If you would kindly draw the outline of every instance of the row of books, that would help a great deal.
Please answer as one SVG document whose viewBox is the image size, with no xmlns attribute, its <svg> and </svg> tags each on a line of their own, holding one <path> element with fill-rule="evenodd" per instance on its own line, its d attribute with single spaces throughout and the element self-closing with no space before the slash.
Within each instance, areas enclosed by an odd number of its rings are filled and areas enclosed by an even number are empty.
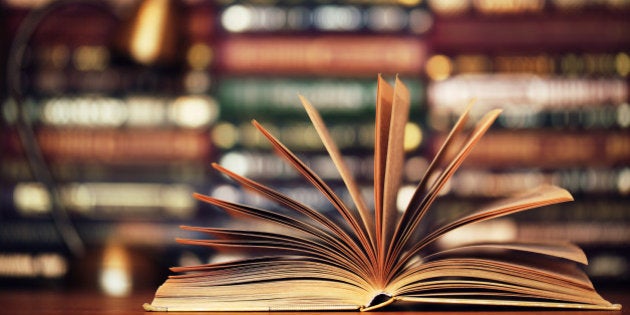
<svg viewBox="0 0 630 315">
<path fill-rule="evenodd" d="M 431 79 L 440 80 L 456 74 L 501 73 L 525 73 L 542 76 L 565 75 L 576 78 L 582 77 L 586 78 L 599 77 L 627 77 L 629 69 L 627 64 L 630 57 L 627 51 L 618 50 L 599 52 L 569 51 L 556 53 L 552 52 L 509 52 L 499 51 L 491 53 L 460 52 L 447 55 L 437 54 L 431 55 L 426 62 L 426 74 Z"/>
<path fill-rule="evenodd" d="M 406 37 L 389 36 L 382 39 L 395 41 L 407 47 L 401 51 L 401 57 L 405 52 L 414 57 L 406 59 L 422 63 L 424 67 L 419 73 L 417 67 L 408 61 L 397 61 L 397 68 L 409 78 L 422 72 L 431 79 L 441 80 L 457 74 L 504 73 L 508 74 L 529 73 L 531 77 L 515 75 L 513 79 L 523 83 L 533 79 L 533 75 L 546 76 L 568 76 L 577 82 L 600 79 L 623 78 L 628 76 L 630 59 L 628 52 L 616 48 L 609 52 L 580 53 L 580 49 L 570 49 L 566 52 L 558 53 L 511 53 L 485 54 L 465 53 L 444 55 L 440 54 L 424 54 L 414 55 L 415 50 L 425 45 L 426 40 Z M 155 81 L 155 77 L 160 76 L 160 72 L 143 70 L 133 71 L 123 68 L 113 68 L 109 50 L 102 45 L 81 46 L 72 50 L 62 43 L 37 47 L 39 54 L 32 63 L 39 70 L 33 75 L 31 84 L 34 90 L 43 93 L 90 91 L 105 93 L 119 93 L 127 91 L 141 91 L 153 88 L 174 90 L 181 84 L 168 77 L 163 80 Z M 272 50 L 264 51 L 247 57 L 261 56 L 260 64 L 250 59 L 248 65 L 237 65 L 238 69 L 233 69 L 229 57 L 225 62 L 219 57 L 232 54 L 232 46 L 253 48 L 262 40 L 254 38 L 235 38 L 227 37 L 218 43 L 195 43 L 189 48 L 187 62 L 197 76 L 210 66 L 223 69 L 229 77 L 232 70 L 245 71 L 255 73 L 275 73 L 274 67 L 283 60 Z M 285 69 L 284 72 L 299 73 L 300 69 L 310 73 L 315 70 L 309 69 L 315 65 L 325 67 L 318 70 L 324 74 L 333 67 L 332 59 L 323 57 L 333 53 L 329 46 L 347 39 L 354 39 L 363 37 L 356 35 L 326 35 L 321 47 L 317 48 L 321 56 L 313 55 L 300 43 L 299 36 L 281 37 L 284 49 L 283 56 L 293 59 L 295 70 Z M 361 60 L 346 60 L 357 73 L 364 74 L 371 70 L 368 65 L 363 65 Z M 375 55 L 386 52 L 378 50 L 371 56 L 363 56 L 376 62 L 383 58 Z M 360 49 L 368 49 L 367 43 L 353 43 Z M 543 86 L 551 84 L 560 78 L 539 82 Z M 511 79 L 499 77 L 489 81 Z M 559 83 L 564 90 L 567 83 Z M 226 51 L 220 54 L 212 51 Z M 457 81 L 466 80 L 460 77 Z"/>
<path fill-rule="evenodd" d="M 161 227 L 170 226 L 169 232 L 159 237 L 166 244 L 172 244 L 174 239 L 164 240 L 178 230 L 176 225 L 188 222 L 219 222 L 226 218 L 218 212 L 195 205 L 189 199 L 191 189 L 182 185 L 164 185 L 129 183 L 117 184 L 97 183 L 70 184 L 62 187 L 64 198 L 68 199 L 70 214 L 75 224 L 83 230 L 87 226 L 107 226 L 106 230 L 101 231 L 88 229 L 81 231 L 90 235 L 89 242 L 94 244 L 103 243 L 110 237 L 116 237 L 135 245 L 143 243 L 157 245 L 155 237 Z M 529 230 L 527 239 L 534 239 L 536 226 L 541 226 L 541 233 L 553 233 L 553 227 L 557 227 L 557 233 L 572 231 L 569 237 L 554 238 L 589 245 L 597 244 L 622 246 L 630 240 L 628 226 L 627 197 L 607 200 L 576 196 L 576 200 L 570 204 L 555 205 L 520 214 L 506 222 L 515 227 L 525 227 Z M 25 198 L 23 193 L 31 193 L 36 198 L 45 191 L 33 184 L 26 183 L 16 187 L 14 205 L 8 200 L 2 200 L 2 218 L 7 224 L 0 238 L 0 242 L 4 248 L 28 245 L 41 250 L 54 243 L 58 247 L 63 247 L 53 224 L 46 219 L 51 210 L 46 208 L 45 201 Z M 494 195 L 463 199 L 441 199 L 431 211 L 426 222 L 437 224 L 443 220 L 460 216 Z M 229 200 L 283 213 L 289 211 L 259 196 L 246 193 L 230 185 L 216 185 L 206 192 Z M 336 210 L 311 189 L 297 185 L 277 186 L 277 191 L 319 210 L 324 214 L 336 217 Z M 468 231 L 459 231 L 455 234 L 476 238 L 494 237 L 515 238 L 514 231 L 504 234 L 500 228 L 498 234 L 479 233 Z M 121 193 L 121 200 L 106 200 L 114 193 L 120 193 L 124 187 L 128 193 L 145 193 L 135 200 Z M 598 235 L 579 233 L 579 226 L 598 228 Z M 402 189 L 397 202 L 405 205 L 405 192 L 412 192 L 412 187 Z M 208 214 L 200 215 L 201 210 L 214 213 L 214 220 L 206 221 Z M 120 235 L 110 235 L 111 229 L 119 229 Z M 349 194 L 339 194 L 342 199 L 349 200 Z M 124 231 L 135 238 L 125 240 Z M 137 230 L 124 230 L 128 226 L 136 226 Z M 340 192 L 343 184 L 332 186 Z M 152 197 L 156 199 L 145 204 L 141 203 Z M 611 224 L 611 230 L 605 231 L 606 224 Z M 142 228 L 153 232 L 147 234 Z M 160 205 L 155 205 L 160 201 L 165 201 Z M 564 223 L 567 227 L 561 228 Z"/>
<path fill-rule="evenodd" d="M 159 220 L 169 218 L 191 219 L 196 217 L 198 206 L 190 197 L 194 191 L 228 193 L 227 188 L 213 188 L 217 183 L 200 183 L 194 184 L 158 182 L 123 181 L 117 177 L 111 180 L 91 181 L 69 181 L 59 185 L 61 199 L 68 209 L 86 217 L 133 219 L 137 217 Z M 623 203 L 630 190 L 628 182 L 630 172 L 627 168 L 613 169 L 566 169 L 546 172 L 531 170 L 496 172 L 481 170 L 464 169 L 456 175 L 442 193 L 450 198 L 473 199 L 503 197 L 544 184 L 554 184 L 571 190 L 574 195 L 593 205 L 593 200 L 608 199 L 604 202 L 597 202 L 598 207 L 592 207 L 592 211 L 599 212 L 605 204 Z M 31 217 L 35 218 L 45 216 L 51 212 L 51 198 L 43 185 L 24 180 L 12 185 L 5 185 L 1 188 L 3 216 Z M 280 190 L 300 199 L 317 200 L 319 195 L 302 182 L 298 174 L 293 173 L 278 163 L 270 163 L 268 169 L 261 170 L 262 166 L 248 164 L 243 168 L 231 168 L 235 171 L 256 180 L 273 183 Z M 313 171 L 320 171 L 322 178 L 335 185 L 340 185 L 341 181 L 338 174 L 330 174 L 330 166 L 325 166 L 327 161 L 321 161 L 320 165 L 314 164 Z M 410 172 L 406 177 L 406 187 L 398 194 L 402 201 L 406 198 L 405 192 L 413 190 L 413 182 L 408 177 L 418 177 L 423 174 Z M 611 210 L 605 212 L 607 217 L 615 220 L 619 216 L 629 215 L 623 209 L 611 206 Z M 358 177 L 366 191 L 370 188 L 369 182 L 363 177 Z M 314 208 L 327 210 L 325 199 Z M 232 158 L 224 167 L 229 167 L 240 160 Z M 234 199 L 241 201 L 247 199 L 239 192 Z M 270 171 L 276 171 L 279 175 L 272 179 Z M 408 163 L 404 169 L 411 169 L 412 163 Z M 617 213 L 613 209 L 622 210 Z"/>
<path fill-rule="evenodd" d="M 123 96 L 114 97 L 106 95 L 80 94 L 44 97 L 27 101 L 24 105 L 32 121 L 48 125 L 78 127 L 118 127 L 122 126 L 141 127 L 161 126 L 198 127 L 209 126 L 217 120 L 219 113 L 223 119 L 228 119 L 244 111 L 261 118 L 278 117 L 291 113 L 302 114 L 301 108 L 295 101 L 299 93 L 316 103 L 324 116 L 370 114 L 374 103 L 374 80 L 367 78 L 341 78 L 337 77 L 311 78 L 285 76 L 265 77 L 250 75 L 217 77 L 213 91 L 214 97 L 201 95 L 159 96 L 131 92 Z M 417 79 L 406 79 L 412 91 L 413 112 L 426 110 L 427 102 L 432 105 L 431 114 L 456 116 L 456 109 L 474 97 L 477 103 L 476 112 L 499 106 L 504 107 L 508 115 L 522 115 L 526 117 L 546 116 L 555 123 L 553 116 L 567 112 L 579 113 L 584 116 L 583 127 L 588 127 L 588 121 L 598 122 L 599 110 L 607 114 L 602 119 L 617 121 L 618 127 L 625 127 L 629 88 L 625 78 L 581 78 L 557 76 L 549 77 L 527 74 L 469 74 L 454 76 L 445 80 L 432 82 L 425 88 L 425 84 Z M 11 102 L 7 102 L 3 106 L 4 120 L 15 121 L 16 110 Z"/>
<path fill-rule="evenodd" d="M 148 130 L 138 129 L 116 130 L 112 129 L 98 130 L 48 129 L 38 131 L 38 140 L 42 150 L 49 160 L 55 162 L 89 160 L 106 164 L 131 164 L 182 161 L 201 162 L 220 152 L 214 152 L 210 132 L 183 130 Z M 532 167 L 537 165 L 541 167 L 616 166 L 626 165 L 630 160 L 630 151 L 627 144 L 630 140 L 627 133 L 608 131 L 593 131 L 585 132 L 573 131 L 560 133 L 556 129 L 551 131 L 539 130 L 521 130 L 516 134 L 509 130 L 497 131 L 492 132 L 471 156 L 468 163 L 482 167 Z M 316 134 L 304 123 L 296 124 L 274 128 L 280 139 L 287 145 L 293 146 L 296 151 L 313 152 L 322 150 L 322 144 L 317 142 Z M 370 126 L 348 125 L 335 128 L 335 134 L 340 135 L 340 147 L 366 153 L 371 149 L 369 140 L 374 136 L 369 132 Z M 256 131 L 247 125 L 231 135 L 232 129 L 217 134 L 215 140 L 223 147 L 256 149 L 261 148 L 269 148 L 269 144 L 258 136 L 246 137 Z M 423 141 L 423 129 L 415 124 L 408 124 L 407 129 L 406 147 L 411 151 L 419 149 L 425 142 L 429 152 L 436 152 L 447 135 L 437 133 Z M 21 146 L 16 133 L 8 133 L 10 137 L 4 147 L 7 156 L 21 154 Z M 244 137 L 228 143 L 226 137 Z"/>
</svg>

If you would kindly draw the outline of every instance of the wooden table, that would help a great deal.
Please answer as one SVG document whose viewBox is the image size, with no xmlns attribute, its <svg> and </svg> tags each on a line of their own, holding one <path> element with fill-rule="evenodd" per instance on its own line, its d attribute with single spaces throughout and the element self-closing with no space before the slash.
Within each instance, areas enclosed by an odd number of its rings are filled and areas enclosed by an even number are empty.
<svg viewBox="0 0 630 315">
<path fill-rule="evenodd" d="M 97 292 L 80 292 L 74 291 L 70 292 L 49 290 L 15 290 L 1 289 L 0 294 L 0 314 L 23 315 L 29 314 L 62 315 L 88 314 L 92 315 L 107 314 L 167 314 L 171 315 L 178 314 L 208 314 L 219 315 L 227 313 L 179 313 L 175 312 L 163 313 L 146 313 L 142 308 L 143 303 L 150 302 L 153 296 L 153 291 L 135 292 L 131 296 L 121 297 L 114 297 L 106 296 Z M 498 308 L 438 307 L 429 307 L 423 311 L 404 311 L 388 309 L 377 311 L 375 313 L 391 315 L 398 314 L 412 315 L 416 314 L 441 315 L 462 313 L 474 315 L 488 314 L 493 315 L 519 314 L 586 315 L 613 314 L 630 314 L 630 288 L 624 288 L 619 290 L 601 291 L 603 296 L 612 302 L 621 304 L 625 307 L 622 312 L 616 311 L 609 312 L 595 311 L 536 310 L 528 309 Z M 325 312 L 326 315 L 348 314 L 353 312 Z M 244 313 L 250 315 L 271 314 L 270 313 Z M 293 314 L 286 312 L 272 313 L 278 315 Z M 314 313 L 299 312 L 298 315 L 309 315 Z"/>
</svg>

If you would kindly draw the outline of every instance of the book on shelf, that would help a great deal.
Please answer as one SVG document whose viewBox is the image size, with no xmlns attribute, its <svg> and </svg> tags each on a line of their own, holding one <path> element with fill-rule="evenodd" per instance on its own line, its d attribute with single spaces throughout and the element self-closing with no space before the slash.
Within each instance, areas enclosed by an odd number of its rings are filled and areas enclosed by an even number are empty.
<svg viewBox="0 0 630 315">
<path fill-rule="evenodd" d="M 365 36 L 350 34 L 343 35 L 319 35 L 312 37 L 303 37 L 294 35 L 278 36 L 271 35 L 261 36 L 244 35 L 226 37 L 217 44 L 216 51 L 216 67 L 219 72 L 241 75 L 247 74 L 278 75 L 368 77 L 377 70 L 384 67 L 395 73 L 407 76 L 415 75 L 421 71 L 427 55 L 427 45 L 424 39 L 411 36 L 385 35 Z"/>
<path fill-rule="evenodd" d="M 324 2 L 312 2 L 307 5 L 302 5 L 275 3 L 249 3 L 245 5 L 238 3 L 228 4 L 222 7 L 220 13 L 217 17 L 223 30 L 229 33 L 260 33 L 264 34 L 277 33 L 328 33 L 337 32 L 369 34 L 376 34 L 399 33 L 421 35 L 425 34 L 430 30 L 433 23 L 433 17 L 425 8 L 417 6 L 383 5 L 386 1 L 379 4 L 367 1 L 370 5 L 361 5 L 357 2 L 338 3 L 334 5 Z"/>
<path fill-rule="evenodd" d="M 624 78 L 593 78 L 560 76 L 546 77 L 528 74 L 485 73 L 483 74 L 460 74 L 443 81 L 431 82 L 427 88 L 427 95 L 430 106 L 440 111 L 454 111 L 464 101 L 474 95 L 481 106 L 476 110 L 480 111 L 497 106 L 511 106 L 517 109 L 527 106 L 537 111 L 546 110 L 580 108 L 591 106 L 595 107 L 606 106 L 616 106 L 626 103 L 630 94 L 628 85 Z"/>
<path fill-rule="evenodd" d="M 197 207 L 189 197 L 193 190 L 192 185 L 182 184 L 147 182 L 123 182 L 119 181 L 105 182 L 83 182 L 66 182 L 58 185 L 59 195 L 59 200 L 66 207 L 69 216 L 74 219 L 101 220 L 143 220 L 160 221 L 189 220 L 195 218 Z M 48 218 L 53 210 L 52 200 L 45 187 L 37 182 L 19 182 L 12 186 L 0 187 L 0 216 L 33 219 Z"/>
<path fill-rule="evenodd" d="M 485 205 L 461 217 L 447 222 L 433 230 L 423 230 L 423 219 L 443 187 L 500 113 L 498 109 L 488 112 L 467 135 L 468 107 L 426 171 L 403 213 L 396 208 L 396 196 L 402 176 L 404 125 L 408 118 L 409 91 L 397 77 L 393 86 L 379 76 L 377 92 L 374 162 L 374 206 L 371 210 L 328 131 L 322 118 L 305 97 L 300 99 L 332 160 L 338 169 L 355 206 L 347 205 L 323 180 L 258 122 L 252 122 L 272 144 L 279 156 L 287 161 L 337 209 L 341 220 L 336 220 L 262 184 L 239 175 L 217 164 L 212 164 L 218 171 L 243 186 L 285 207 L 290 213 L 285 214 L 196 193 L 195 198 L 221 208 L 247 225 L 237 227 L 181 227 L 210 238 L 178 239 L 181 244 L 205 246 L 224 252 L 235 251 L 251 256 L 221 263 L 171 268 L 179 274 L 170 276 L 157 290 L 153 302 L 144 304 L 145 310 L 162 311 L 372 310 L 394 303 L 431 303 L 591 309 L 620 309 L 621 305 L 609 303 L 597 293 L 589 279 L 577 266 L 587 262 L 584 252 L 572 245 L 552 242 L 525 243 L 521 242 L 472 244 L 437 250 L 433 245 L 443 235 L 460 227 L 538 207 L 572 200 L 570 193 L 559 187 L 547 185 Z"/>
<path fill-rule="evenodd" d="M 51 161 L 84 161 L 89 159 L 103 163 L 151 163 L 181 161 L 199 161 L 208 157 L 212 152 L 211 142 L 208 133 L 202 130 L 184 129 L 168 129 L 164 128 L 142 129 L 101 128 L 95 129 L 57 128 L 52 127 L 39 129 L 36 135 L 43 154 Z M 21 153 L 22 149 L 17 133 L 11 133 L 7 142 L 8 151 L 13 154 Z"/>
<path fill-rule="evenodd" d="M 549 129 L 539 129 L 521 130 L 517 132 L 507 129 L 490 131 L 479 147 L 469 157 L 466 162 L 468 166 L 498 168 L 515 167 L 544 167 L 548 168 L 589 167 L 610 167 L 626 165 L 630 162 L 630 134 L 626 132 L 605 130 L 591 131 L 575 131 L 571 130 L 563 131 L 554 130 Z M 448 137 L 448 132 L 434 134 L 433 143 L 429 144 L 433 153 L 440 150 L 440 142 Z"/>
<path fill-rule="evenodd" d="M 505 241 L 515 239 L 563 239 L 579 246 L 584 249 L 591 249 L 595 247 L 613 247 L 625 252 L 630 238 L 629 221 L 579 221 L 575 220 L 569 221 L 517 220 L 507 218 L 484 222 L 459 229 L 440 239 L 440 245 L 451 247 L 473 242 L 490 242 Z M 498 231 L 494 233 L 488 231 Z"/>
<path fill-rule="evenodd" d="M 562 76 L 609 77 L 627 76 L 628 70 L 621 61 L 630 58 L 622 49 L 612 49 L 605 52 L 584 52 L 580 51 L 558 52 L 497 52 L 493 53 L 481 52 L 460 52 L 443 54 L 435 51 L 427 60 L 427 68 L 447 62 L 453 66 L 448 70 L 448 75 L 454 75 L 488 73 L 502 73 L 507 74 L 528 73 L 543 76 L 550 76 L 555 75 Z M 427 71 L 427 74 L 445 74 L 441 71 Z"/>
<path fill-rule="evenodd" d="M 187 160 L 150 163 L 123 162 L 119 163 L 105 163 L 89 160 L 74 161 L 70 160 L 50 162 L 48 166 L 53 177 L 59 182 L 132 182 L 136 181 L 165 183 L 182 182 L 193 184 L 203 184 L 207 178 L 205 171 L 209 168 L 204 161 L 195 161 Z M 27 182 L 35 180 L 26 160 L 18 154 L 5 156 L 0 159 L 0 177 L 7 182 Z"/>
<path fill-rule="evenodd" d="M 300 105 L 295 103 L 295 95 L 300 94 L 307 98 L 316 105 L 319 112 L 326 118 L 332 118 L 341 117 L 337 120 L 348 123 L 347 117 L 359 115 L 368 116 L 372 120 L 371 114 L 375 101 L 376 96 L 373 92 L 377 86 L 372 78 L 351 78 L 329 77 L 318 78 L 293 76 L 228 76 L 224 75 L 217 83 L 216 92 L 216 98 L 221 107 L 221 118 L 241 118 L 244 111 L 259 118 L 268 117 L 283 117 L 302 114 L 303 109 Z M 421 80 L 410 77 L 402 78 L 410 88 L 412 104 L 422 105 L 424 96 L 424 84 Z M 424 110 L 426 106 L 418 106 L 414 109 Z"/>
<path fill-rule="evenodd" d="M 630 24 L 626 16 L 628 11 L 620 10 L 606 13 L 600 12 L 590 12 L 578 15 L 548 12 L 523 18 L 510 15 L 489 15 L 481 17 L 474 14 L 469 14 L 447 17 L 441 17 L 436 21 L 431 33 L 432 47 L 439 51 L 481 49 L 485 51 L 504 51 L 508 49 L 521 52 L 539 52 L 543 46 L 546 51 L 579 50 L 588 51 L 601 51 L 615 49 L 622 44 L 627 46 L 628 42 L 627 30 Z"/>
</svg>

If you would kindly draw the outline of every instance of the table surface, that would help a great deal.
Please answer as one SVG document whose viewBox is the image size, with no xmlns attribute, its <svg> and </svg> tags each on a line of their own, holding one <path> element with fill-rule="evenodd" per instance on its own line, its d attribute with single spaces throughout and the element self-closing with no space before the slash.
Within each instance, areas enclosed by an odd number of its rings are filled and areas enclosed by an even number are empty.
<svg viewBox="0 0 630 315">
<path fill-rule="evenodd" d="M 1 289 L 0 294 L 0 314 L 13 314 L 17 315 L 26 314 L 60 315 L 65 314 L 69 315 L 80 314 L 167 314 L 171 315 L 178 314 L 211 314 L 215 315 L 228 314 L 223 312 L 195 313 L 180 313 L 176 312 L 162 313 L 148 313 L 143 310 L 142 304 L 151 301 L 153 295 L 152 291 L 136 292 L 126 297 L 113 297 L 104 295 L 97 292 L 75 291 L 15 290 Z M 600 292 L 605 298 L 614 303 L 619 303 L 626 307 L 621 311 L 577 311 L 555 310 L 543 310 L 504 308 L 490 308 L 446 307 L 430 307 L 422 311 L 402 311 L 387 309 L 374 312 L 387 315 L 400 314 L 429 314 L 440 315 L 461 313 L 476 314 L 504 315 L 508 314 L 540 314 L 567 315 L 630 314 L 630 288 L 619 289 Z M 326 312 L 327 315 L 346 314 L 353 312 Z M 266 312 L 248 312 L 247 315 L 270 314 Z M 287 315 L 296 313 L 284 312 L 274 312 L 275 315 Z M 299 315 L 315 314 L 307 312 L 298 312 Z"/>
</svg>

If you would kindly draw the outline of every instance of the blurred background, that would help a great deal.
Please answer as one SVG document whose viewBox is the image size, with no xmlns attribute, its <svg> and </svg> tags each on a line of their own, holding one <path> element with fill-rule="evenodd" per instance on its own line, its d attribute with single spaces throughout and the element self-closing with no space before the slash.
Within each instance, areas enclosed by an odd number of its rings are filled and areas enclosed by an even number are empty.
<svg viewBox="0 0 630 315">
<path fill-rule="evenodd" d="M 572 192 L 576 202 L 548 207 L 455 231 L 440 240 L 444 246 L 474 240 L 546 239 L 570 240 L 584 248 L 591 261 L 586 269 L 598 287 L 627 286 L 630 282 L 630 111 L 628 100 L 628 76 L 630 72 L 630 0 L 532 0 L 524 1 L 472 0 L 356 0 L 216 1 L 134 0 L 84 1 L 0 0 L 0 112 L 0 287 L 68 289 L 87 288 L 121 296 L 136 290 L 152 290 L 164 281 L 170 266 L 204 263 L 220 258 L 208 249 L 177 245 L 174 238 L 188 236 L 178 225 L 221 225 L 226 218 L 223 212 L 195 201 L 190 194 L 197 192 L 275 209 L 275 205 L 239 189 L 210 169 L 214 160 L 238 173 L 267 184 L 318 209 L 332 213 L 332 208 L 274 153 L 249 123 L 255 117 L 336 189 L 342 186 L 296 96 L 300 92 L 318 107 L 360 183 L 369 191 L 372 177 L 373 123 L 377 73 L 392 81 L 397 73 L 412 92 L 412 107 L 405 137 L 405 184 L 398 197 L 403 204 L 455 119 L 472 98 L 476 98 L 475 116 L 497 106 L 505 111 L 450 183 L 428 217 L 436 220 L 468 212 L 481 202 L 545 183 L 559 184 Z"/>
</svg>

